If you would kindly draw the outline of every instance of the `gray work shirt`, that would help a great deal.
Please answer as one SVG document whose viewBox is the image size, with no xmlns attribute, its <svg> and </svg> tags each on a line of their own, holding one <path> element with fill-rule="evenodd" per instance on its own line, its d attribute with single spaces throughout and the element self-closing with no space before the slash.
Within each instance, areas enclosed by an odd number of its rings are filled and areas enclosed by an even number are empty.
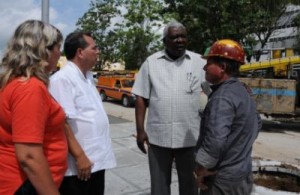
<svg viewBox="0 0 300 195">
<path fill-rule="evenodd" d="M 237 78 L 231 78 L 220 85 L 213 87 L 213 91 L 210 96 L 202 117 L 201 131 L 199 140 L 197 144 L 196 162 L 205 167 L 217 171 L 216 179 L 223 179 L 233 181 L 237 181 L 246 177 L 252 170 L 252 160 L 251 158 L 252 146 L 261 127 L 261 121 L 259 115 L 256 111 L 256 104 L 243 85 Z"/>
<path fill-rule="evenodd" d="M 176 60 L 171 60 L 163 50 L 148 57 L 141 67 L 137 76 L 132 92 L 135 94 L 144 98 L 149 99 L 149 106 L 146 130 L 150 143 L 163 147 L 174 148 L 191 147 L 195 146 L 199 134 L 200 120 L 199 112 L 200 110 L 200 100 L 201 84 L 205 79 L 203 68 L 206 62 L 200 55 L 189 51 L 186 51 L 185 55 Z"/>
</svg>

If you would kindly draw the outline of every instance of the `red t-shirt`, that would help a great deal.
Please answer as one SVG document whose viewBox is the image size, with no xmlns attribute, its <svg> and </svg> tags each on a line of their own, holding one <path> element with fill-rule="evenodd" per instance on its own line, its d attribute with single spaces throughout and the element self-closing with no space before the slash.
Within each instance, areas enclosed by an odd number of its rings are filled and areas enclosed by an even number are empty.
<svg viewBox="0 0 300 195">
<path fill-rule="evenodd" d="M 48 160 L 53 179 L 58 187 L 61 183 L 67 167 L 67 143 L 64 130 L 65 114 L 63 110 L 58 104 L 50 95 L 46 86 L 39 80 L 33 77 L 26 81 L 22 81 L 18 78 L 13 80 L 5 87 L 0 92 L 0 195 L 13 194 L 18 189 L 27 178 L 24 172 L 22 171 L 16 158 L 15 152 L 14 143 L 35 143 L 43 145 L 45 155 Z"/>
</svg>

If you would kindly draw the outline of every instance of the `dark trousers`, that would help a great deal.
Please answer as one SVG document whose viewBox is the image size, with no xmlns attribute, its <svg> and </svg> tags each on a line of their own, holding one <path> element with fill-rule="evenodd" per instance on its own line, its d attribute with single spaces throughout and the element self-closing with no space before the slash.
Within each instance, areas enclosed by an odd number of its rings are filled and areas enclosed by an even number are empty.
<svg viewBox="0 0 300 195">
<path fill-rule="evenodd" d="M 154 145 L 151 144 L 148 151 L 150 172 L 151 180 L 151 195 L 171 195 L 170 189 L 172 172 L 172 166 L 174 159 L 175 161 L 178 176 L 179 190 L 179 195 L 194 195 L 198 194 L 198 190 L 196 186 L 195 179 L 193 175 L 194 167 L 195 169 L 194 152 L 195 151 L 194 147 L 174 149 L 169 148 L 165 148 Z"/>
<path fill-rule="evenodd" d="M 15 195 L 37 195 L 37 193 L 35 189 L 29 180 L 27 179 L 18 189 L 14 194 Z"/>
<path fill-rule="evenodd" d="M 77 176 L 70 176 L 64 177 L 63 181 L 59 190 L 61 194 L 62 195 L 102 195 L 104 194 L 105 182 L 105 170 L 100 170 L 102 171 L 98 171 L 91 174 L 91 178 L 87 181 L 83 181 L 78 179 Z"/>
<path fill-rule="evenodd" d="M 207 179 L 208 190 L 201 190 L 200 195 L 250 195 L 252 191 L 253 183 L 253 181 L 252 172 L 249 176 L 244 179 L 237 181 L 215 181 L 214 177 L 211 177 Z"/>
</svg>

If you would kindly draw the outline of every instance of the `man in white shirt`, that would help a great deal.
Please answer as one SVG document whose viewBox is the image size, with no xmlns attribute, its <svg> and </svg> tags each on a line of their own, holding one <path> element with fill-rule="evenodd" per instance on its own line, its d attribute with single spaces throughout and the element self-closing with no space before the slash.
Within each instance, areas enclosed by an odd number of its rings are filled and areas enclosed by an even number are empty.
<svg viewBox="0 0 300 195">
<path fill-rule="evenodd" d="M 155 53 L 148 57 L 142 65 L 136 78 L 132 91 L 136 96 L 136 111 L 137 143 L 138 147 L 144 153 L 148 152 L 151 182 L 151 195 L 170 195 L 171 175 L 172 166 L 174 160 L 177 169 L 180 195 L 194 195 L 198 194 L 193 172 L 195 166 L 194 153 L 196 142 L 199 136 L 200 121 L 200 117 L 199 113 L 201 110 L 200 104 L 201 84 L 205 79 L 203 69 L 205 62 L 199 54 L 186 50 L 187 40 L 187 33 L 185 28 L 181 23 L 175 22 L 169 22 L 164 29 L 163 40 L 166 49 Z M 147 121 L 145 120 L 146 110 L 148 109 Z M 144 144 L 148 144 L 148 151 L 147 151 Z"/>
<path fill-rule="evenodd" d="M 50 84 L 49 89 L 52 95 L 60 104 L 64 108 L 67 118 L 68 125 L 66 130 L 70 153 L 68 157 L 68 169 L 66 173 L 60 189 L 61 194 L 84 195 L 96 194 L 99 195 L 104 194 L 105 174 L 105 170 L 116 166 L 115 158 L 112 150 L 109 129 L 109 123 L 107 115 L 103 107 L 101 99 L 93 81 L 93 76 L 90 70 L 95 64 L 100 52 L 90 33 L 85 33 L 76 31 L 68 35 L 64 44 L 64 51 L 68 60 L 67 64 L 59 71 L 54 74 L 50 79 Z"/>
</svg>

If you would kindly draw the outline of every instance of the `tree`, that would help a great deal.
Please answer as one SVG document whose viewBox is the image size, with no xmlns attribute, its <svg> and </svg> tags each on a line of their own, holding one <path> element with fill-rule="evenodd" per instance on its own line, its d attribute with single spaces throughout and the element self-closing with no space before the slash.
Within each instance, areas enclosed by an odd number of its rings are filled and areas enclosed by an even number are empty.
<svg viewBox="0 0 300 195">
<path fill-rule="evenodd" d="M 119 0 L 120 5 L 124 7 L 126 11 L 123 15 L 124 19 L 123 23 L 119 25 L 117 32 L 119 36 L 123 38 L 119 45 L 120 53 L 126 64 L 126 69 L 137 69 L 142 63 L 146 58 L 149 55 L 161 48 L 161 42 L 159 41 L 160 35 L 156 31 L 160 29 L 163 21 L 164 21 L 164 17 L 160 14 L 163 7 L 162 2 L 158 0 Z"/>
<path fill-rule="evenodd" d="M 76 24 L 79 29 L 85 31 L 91 32 L 98 46 L 100 47 L 101 51 L 100 57 L 100 61 L 96 69 L 102 69 L 102 65 L 107 61 L 114 61 L 119 59 L 118 51 L 115 46 L 116 38 L 117 40 L 116 34 L 112 26 L 112 20 L 117 17 L 120 16 L 121 12 L 118 8 L 118 4 L 113 0 L 98 0 L 95 2 L 91 1 L 89 10 L 80 18 Z"/>
<path fill-rule="evenodd" d="M 251 31 L 255 36 L 258 40 L 261 49 L 263 49 L 268 41 L 270 37 L 276 30 L 280 26 L 279 19 L 285 14 L 287 7 L 288 1 L 284 0 L 271 2 L 267 0 L 262 0 L 264 1 L 258 1 L 260 2 L 256 5 L 253 4 L 249 5 L 249 9 L 254 11 L 253 12 L 255 13 L 251 14 L 250 20 L 251 19 L 255 22 L 254 24 L 256 25 L 251 25 Z M 255 57 L 257 62 L 260 58 L 261 54 L 262 53 L 258 52 Z"/>
<path fill-rule="evenodd" d="M 91 3 L 91 7 L 77 23 L 78 27 L 83 30 L 88 30 L 92 32 L 97 42 L 101 47 L 102 51 L 101 56 L 101 64 L 103 64 L 107 61 L 115 62 L 116 61 L 125 61 L 126 69 L 137 69 L 148 55 L 156 51 L 161 48 L 161 44 L 159 40 L 160 35 L 155 32 L 159 30 L 164 19 L 161 14 L 163 6 L 162 2 L 158 0 L 98 0 L 94 3 Z M 120 21 L 112 21 L 118 19 Z"/>
<path fill-rule="evenodd" d="M 286 5 L 291 2 L 296 3 L 300 1 L 280 0 L 275 0 L 271 1 L 267 0 L 225 0 L 223 1 L 215 0 L 164 0 L 168 7 L 165 12 L 178 12 L 177 19 L 183 23 L 187 28 L 190 41 L 189 48 L 197 52 L 203 53 L 208 46 L 213 42 L 219 39 L 228 38 L 241 42 L 248 50 L 252 50 L 254 45 L 260 42 L 261 48 L 263 48 L 272 34 L 277 28 L 278 24 L 277 21 L 286 12 Z"/>
<path fill-rule="evenodd" d="M 157 32 L 161 30 L 161 25 L 171 18 L 177 19 L 187 27 L 188 36 L 189 40 L 188 45 L 188 49 L 199 53 L 204 53 L 205 49 L 218 39 L 229 38 L 241 42 L 245 48 L 249 59 L 253 53 L 253 47 L 259 45 L 263 48 L 272 34 L 279 26 L 278 20 L 285 14 L 287 4 L 291 3 L 300 4 L 299 0 L 235 0 L 164 0 L 164 4 L 161 0 L 97 0 L 91 3 L 90 8 L 79 20 L 77 24 L 80 29 L 91 31 L 95 38 L 97 43 L 101 48 L 101 57 L 100 66 L 107 61 L 113 62 L 120 61 L 125 61 L 126 69 L 137 69 L 145 59 L 150 54 L 162 48 L 161 36 Z M 300 26 L 300 22 L 295 22 L 294 25 Z M 257 60 L 261 57 L 258 52 Z"/>
</svg>

